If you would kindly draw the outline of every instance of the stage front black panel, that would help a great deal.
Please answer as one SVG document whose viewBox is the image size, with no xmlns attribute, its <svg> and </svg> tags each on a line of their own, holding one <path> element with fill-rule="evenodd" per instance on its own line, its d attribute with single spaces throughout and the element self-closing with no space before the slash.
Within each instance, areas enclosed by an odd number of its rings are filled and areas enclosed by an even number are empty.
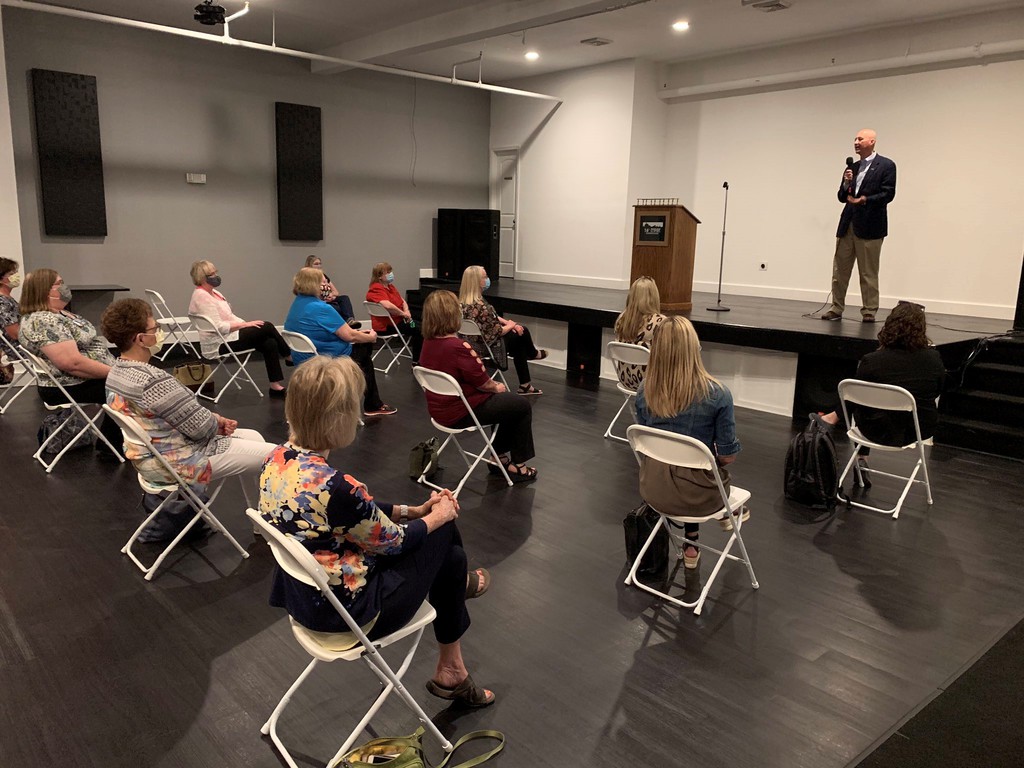
<svg viewBox="0 0 1024 768">
<path fill-rule="evenodd" d="M 276 102 L 276 142 L 279 240 L 318 241 L 323 239 L 323 188 L 321 111 L 319 107 Z"/>
<path fill-rule="evenodd" d="M 500 212 L 496 210 L 482 209 L 438 209 L 437 245 L 438 265 L 438 278 L 448 280 L 459 280 L 466 266 L 477 265 L 484 267 L 493 282 L 499 279 L 499 234 Z"/>
<path fill-rule="evenodd" d="M 96 77 L 91 76 L 32 68 L 31 74 L 41 199 L 45 234 L 51 236 L 106 236 L 107 229 Z"/>
</svg>

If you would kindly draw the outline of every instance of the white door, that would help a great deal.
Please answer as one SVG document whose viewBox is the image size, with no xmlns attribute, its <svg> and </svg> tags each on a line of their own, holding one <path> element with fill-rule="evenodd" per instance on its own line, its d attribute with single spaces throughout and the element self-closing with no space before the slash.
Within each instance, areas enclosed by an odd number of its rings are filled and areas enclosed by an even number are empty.
<svg viewBox="0 0 1024 768">
<path fill-rule="evenodd" d="M 502 278 L 514 278 L 517 248 L 518 188 L 517 179 L 519 155 L 518 149 L 495 150 L 496 168 L 497 172 L 492 189 L 492 199 L 500 212 L 499 273 Z"/>
</svg>

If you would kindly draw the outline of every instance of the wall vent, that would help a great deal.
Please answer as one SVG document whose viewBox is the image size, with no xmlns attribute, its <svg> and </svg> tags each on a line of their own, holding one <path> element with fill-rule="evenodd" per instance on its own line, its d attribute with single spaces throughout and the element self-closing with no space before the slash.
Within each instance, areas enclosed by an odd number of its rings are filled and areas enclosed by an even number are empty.
<svg viewBox="0 0 1024 768">
<path fill-rule="evenodd" d="M 580 44 L 598 47 L 607 45 L 612 43 L 612 40 L 598 37 L 592 37 L 580 41 Z"/>
<path fill-rule="evenodd" d="M 785 10 L 792 6 L 791 0 L 742 0 L 743 6 L 751 6 L 763 12 L 768 13 Z"/>
</svg>

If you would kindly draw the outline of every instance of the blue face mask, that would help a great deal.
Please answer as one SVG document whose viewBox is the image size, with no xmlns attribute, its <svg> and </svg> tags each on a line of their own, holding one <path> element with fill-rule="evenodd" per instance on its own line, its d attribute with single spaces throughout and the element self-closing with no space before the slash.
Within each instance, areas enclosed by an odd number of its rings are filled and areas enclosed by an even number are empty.
<svg viewBox="0 0 1024 768">
<path fill-rule="evenodd" d="M 393 272 L 390 272 L 385 275 L 385 281 L 390 284 L 394 282 L 395 277 Z"/>
<path fill-rule="evenodd" d="M 489 277 L 487 277 L 484 282 L 483 289 L 484 291 L 488 290 L 491 286 L 491 281 Z"/>
<path fill-rule="evenodd" d="M 206 280 L 207 284 L 214 288 L 219 287 L 222 283 L 222 278 L 218 275 L 207 275 Z"/>
</svg>

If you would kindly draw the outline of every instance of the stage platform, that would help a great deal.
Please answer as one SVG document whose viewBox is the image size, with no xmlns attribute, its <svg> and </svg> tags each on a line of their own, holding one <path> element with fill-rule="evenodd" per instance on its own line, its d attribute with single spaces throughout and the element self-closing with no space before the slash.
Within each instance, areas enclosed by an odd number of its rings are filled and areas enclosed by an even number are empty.
<svg viewBox="0 0 1024 768">
<path fill-rule="evenodd" d="M 838 381 L 854 374 L 858 359 L 877 348 L 877 334 L 889 311 L 882 308 L 874 325 L 860 322 L 859 307 L 848 308 L 846 319 L 832 323 L 804 315 L 829 309 L 812 302 L 734 295 L 723 296 L 722 305 L 730 308 L 729 312 L 709 312 L 706 308 L 716 305 L 717 294 L 694 292 L 692 311 L 673 313 L 689 317 L 702 340 L 713 343 L 794 353 L 798 354 L 796 386 L 792 414 L 798 420 L 834 399 Z M 567 323 L 569 343 L 567 369 L 574 375 L 597 375 L 600 370 L 602 330 L 611 327 L 625 305 L 627 291 L 503 279 L 494 281 L 486 296 L 499 312 Z M 1006 332 L 1013 321 L 928 313 L 929 335 L 942 356 L 948 370 L 958 369 L 981 338 Z M 419 291 L 409 291 L 410 306 L 417 310 L 428 293 L 440 287 L 458 292 L 458 285 L 438 280 L 423 279 Z"/>
</svg>

